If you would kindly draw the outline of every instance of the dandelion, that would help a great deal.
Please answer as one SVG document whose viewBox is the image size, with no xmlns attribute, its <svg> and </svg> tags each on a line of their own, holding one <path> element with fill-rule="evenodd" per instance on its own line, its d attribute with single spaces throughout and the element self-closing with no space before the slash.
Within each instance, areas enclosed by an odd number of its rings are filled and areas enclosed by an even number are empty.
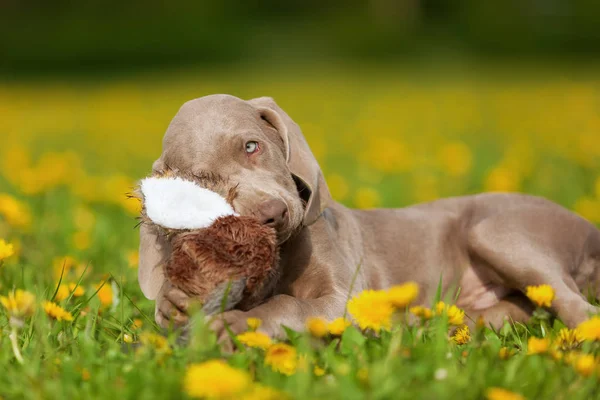
<svg viewBox="0 0 600 400">
<path fill-rule="evenodd" d="M 8 243 L 4 240 L 0 238 L 0 263 L 4 260 L 14 255 L 15 253 L 13 244 Z"/>
<path fill-rule="evenodd" d="M 43 301 L 43 308 L 47 315 L 56 320 L 61 321 L 73 321 L 73 317 L 71 313 L 67 311 L 54 302 L 48 301 Z"/>
<path fill-rule="evenodd" d="M 124 334 L 123 337 L 123 342 L 130 344 L 133 343 L 133 337 L 129 334 Z"/>
<path fill-rule="evenodd" d="M 344 332 L 351 324 L 351 322 L 342 317 L 340 317 L 333 320 L 333 321 L 328 324 L 328 330 L 331 335 L 336 336 L 341 336 Z"/>
<path fill-rule="evenodd" d="M 271 344 L 271 340 L 269 336 L 261 332 L 246 332 L 236 336 L 237 339 L 243 344 L 249 347 L 264 349 L 267 349 Z"/>
<path fill-rule="evenodd" d="M 370 290 L 366 290 L 350 300 L 348 304 L 348 311 L 357 322 L 361 329 L 371 329 L 377 333 L 382 329 L 390 329 L 391 323 L 391 319 L 394 309 L 389 300 L 386 292 Z"/>
<path fill-rule="evenodd" d="M 143 321 L 140 319 L 134 319 L 132 322 L 131 329 L 135 330 L 140 329 L 143 325 Z"/>
<path fill-rule="evenodd" d="M 501 360 L 505 360 L 509 359 L 512 355 L 514 353 L 510 349 L 506 347 L 502 347 L 499 351 L 498 355 Z"/>
<path fill-rule="evenodd" d="M 170 355 L 172 351 L 167 340 L 164 336 L 149 332 L 143 332 L 140 336 L 140 341 L 146 348 L 150 348 L 161 354 Z"/>
<path fill-rule="evenodd" d="M 525 400 L 525 397 L 517 393 L 508 390 L 503 388 L 493 387 L 487 389 L 486 394 L 486 399 L 489 400 Z"/>
<path fill-rule="evenodd" d="M 439 301 L 435 307 L 437 315 L 441 315 L 445 312 L 448 318 L 448 322 L 452 325 L 456 325 L 456 326 L 464 324 L 464 310 L 461 309 L 454 305 L 448 306 L 444 302 Z"/>
<path fill-rule="evenodd" d="M 68 287 L 63 284 L 62 284 L 60 285 L 59 285 L 58 289 L 54 298 L 56 301 L 60 302 L 64 300 L 69 297 L 70 293 Z"/>
<path fill-rule="evenodd" d="M 378 192 L 374 189 L 367 187 L 362 187 L 357 190 L 355 195 L 354 202 L 357 208 L 364 209 L 369 209 L 377 207 L 380 203 L 380 197 Z"/>
<path fill-rule="evenodd" d="M 242 400 L 277 400 L 288 399 L 289 397 L 283 393 L 277 390 L 270 387 L 258 384 L 253 384 L 249 390 L 237 396 L 237 399 Z"/>
<path fill-rule="evenodd" d="M 593 355 L 589 354 L 583 354 L 576 358 L 574 363 L 574 367 L 577 372 L 583 376 L 587 377 L 591 375 L 597 368 L 598 364 L 596 359 Z"/>
<path fill-rule="evenodd" d="M 550 307 L 555 295 L 553 288 L 550 285 L 544 284 L 543 285 L 533 286 L 526 286 L 526 296 L 539 307 Z"/>
<path fill-rule="evenodd" d="M 246 372 L 232 367 L 220 360 L 211 360 L 198 364 L 193 364 L 188 367 L 185 374 L 183 385 L 184 390 L 191 398 L 233 398 L 251 386 L 251 378 Z"/>
<path fill-rule="evenodd" d="M 318 366 L 315 366 L 313 370 L 314 375 L 319 377 L 324 375 L 325 374 L 325 370 L 322 368 Z"/>
<path fill-rule="evenodd" d="M 401 285 L 394 286 L 387 291 L 389 299 L 393 306 L 400 309 L 404 308 L 414 301 L 417 296 L 419 292 L 419 288 L 417 284 L 413 282 L 408 282 Z"/>
<path fill-rule="evenodd" d="M 549 348 L 550 344 L 550 340 L 546 338 L 538 338 L 531 336 L 528 341 L 528 350 L 527 354 L 530 355 L 537 354 L 541 354 L 547 352 Z"/>
<path fill-rule="evenodd" d="M 452 337 L 453 340 L 456 344 L 463 345 L 469 342 L 470 342 L 471 338 L 470 332 L 468 326 L 466 325 L 462 325 L 464 326 L 459 327 L 456 331 Z"/>
<path fill-rule="evenodd" d="M 75 297 L 79 297 L 83 296 L 85 292 L 82 286 L 79 285 L 75 283 L 69 283 L 68 288 L 70 293 L 71 292 L 74 298 Z"/>
<path fill-rule="evenodd" d="M 96 285 L 95 288 L 98 292 L 97 291 L 97 295 L 103 307 L 109 307 L 113 302 L 113 291 L 111 285 L 107 280 Z"/>
<path fill-rule="evenodd" d="M 559 331 L 558 337 L 556 338 L 556 342 L 557 346 L 564 350 L 569 350 L 577 347 L 583 340 L 577 328 L 572 330 L 567 328 L 564 328 Z"/>
<path fill-rule="evenodd" d="M 0 193 L 0 214 L 11 226 L 19 228 L 26 228 L 30 226 L 31 222 L 31 216 L 26 206 L 15 198 L 7 194 Z"/>
<path fill-rule="evenodd" d="M 430 319 L 433 315 L 433 313 L 431 309 L 421 306 L 414 306 L 409 309 L 409 312 L 418 317 L 420 317 L 426 320 Z"/>
<path fill-rule="evenodd" d="M 35 309 L 35 297 L 32 293 L 18 289 L 17 290 L 9 293 L 8 296 L 0 296 L 0 302 L 7 311 L 10 316 L 18 319 L 32 315 Z"/>
<path fill-rule="evenodd" d="M 127 253 L 127 258 L 128 266 L 131 268 L 137 268 L 139 264 L 139 252 L 136 250 Z"/>
<path fill-rule="evenodd" d="M 577 327 L 577 332 L 578 330 L 580 336 L 583 340 L 592 341 L 600 341 L 600 316 L 594 316 L 588 320 L 583 322 Z"/>
<path fill-rule="evenodd" d="M 275 371 L 288 376 L 294 374 L 297 368 L 298 362 L 297 352 L 295 348 L 289 345 L 282 343 L 275 344 L 268 349 L 265 356 L 265 364 L 271 367 Z"/>
<path fill-rule="evenodd" d="M 328 333 L 328 329 L 327 324 L 322 318 L 315 317 L 307 318 L 306 326 L 310 334 L 315 337 L 320 338 L 324 337 Z"/>
</svg>

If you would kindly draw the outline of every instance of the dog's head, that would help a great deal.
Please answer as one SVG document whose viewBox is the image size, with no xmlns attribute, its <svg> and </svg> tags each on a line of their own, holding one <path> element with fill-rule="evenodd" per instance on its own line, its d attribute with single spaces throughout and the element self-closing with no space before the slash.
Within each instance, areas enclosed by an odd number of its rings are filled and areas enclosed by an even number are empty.
<svg viewBox="0 0 600 400">
<path fill-rule="evenodd" d="M 176 173 L 191 174 L 206 181 L 225 182 L 228 187 L 235 187 L 235 195 L 231 200 L 234 210 L 242 215 L 257 217 L 260 221 L 276 229 L 279 243 L 284 242 L 296 231 L 315 222 L 322 213 L 331 197 L 318 164 L 298 126 L 271 98 L 264 97 L 246 101 L 227 95 L 212 95 L 186 102 L 171 122 L 163 140 L 163 152 L 153 166 L 154 174 L 169 170 Z M 166 246 L 152 230 L 142 227 L 141 232 L 139 281 L 144 293 L 148 298 L 154 299 L 164 280 L 160 265 L 164 261 Z"/>
</svg>

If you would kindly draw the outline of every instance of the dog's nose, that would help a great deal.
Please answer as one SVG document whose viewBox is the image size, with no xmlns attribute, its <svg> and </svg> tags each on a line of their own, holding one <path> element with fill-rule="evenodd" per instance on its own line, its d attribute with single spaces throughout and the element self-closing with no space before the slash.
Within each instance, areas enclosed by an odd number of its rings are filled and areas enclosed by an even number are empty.
<svg viewBox="0 0 600 400">
<path fill-rule="evenodd" d="M 287 205 L 282 200 L 276 199 L 272 199 L 262 202 L 258 207 L 258 211 L 257 215 L 260 221 L 265 225 L 270 226 L 275 228 L 282 225 L 287 215 Z"/>
</svg>

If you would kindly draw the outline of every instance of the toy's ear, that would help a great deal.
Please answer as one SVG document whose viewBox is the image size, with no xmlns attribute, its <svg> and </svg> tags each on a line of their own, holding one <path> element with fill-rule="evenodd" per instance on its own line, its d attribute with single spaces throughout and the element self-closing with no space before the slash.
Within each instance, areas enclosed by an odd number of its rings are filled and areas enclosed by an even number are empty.
<svg viewBox="0 0 600 400">
<path fill-rule="evenodd" d="M 286 159 L 289 170 L 297 184 L 300 194 L 307 201 L 303 223 L 307 226 L 315 222 L 320 216 L 331 200 L 331 196 L 318 163 L 311 151 L 298 125 L 269 97 L 262 97 L 247 101 L 260 111 L 260 116 L 276 128 L 284 141 Z"/>
</svg>

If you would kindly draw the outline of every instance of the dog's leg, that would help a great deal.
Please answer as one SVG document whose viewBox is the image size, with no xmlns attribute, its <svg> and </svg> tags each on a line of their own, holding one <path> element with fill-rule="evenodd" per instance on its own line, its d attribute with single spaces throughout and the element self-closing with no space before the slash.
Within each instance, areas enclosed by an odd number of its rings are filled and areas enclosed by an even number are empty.
<svg viewBox="0 0 600 400">
<path fill-rule="evenodd" d="M 567 326 L 574 327 L 588 318 L 590 314 L 598 311 L 581 294 L 573 276 L 578 270 L 585 256 L 582 252 L 586 249 L 584 245 L 591 232 L 590 227 L 586 222 L 569 213 L 559 213 L 555 210 L 542 208 L 534 210 L 523 210 L 495 216 L 485 219 L 472 228 L 468 237 L 468 245 L 473 259 L 479 260 L 497 276 L 497 283 L 510 289 L 525 292 L 527 286 L 545 284 L 552 286 L 556 294 L 551 309 Z"/>
<path fill-rule="evenodd" d="M 503 326 L 505 322 L 527 322 L 531 317 L 535 308 L 531 302 L 520 292 L 515 292 L 502 299 L 496 304 L 486 309 L 475 311 L 465 310 L 470 319 L 465 321 L 470 328 L 474 328 L 479 318 L 482 318 L 486 326 L 491 326 L 495 329 L 499 329 Z"/>
</svg>

